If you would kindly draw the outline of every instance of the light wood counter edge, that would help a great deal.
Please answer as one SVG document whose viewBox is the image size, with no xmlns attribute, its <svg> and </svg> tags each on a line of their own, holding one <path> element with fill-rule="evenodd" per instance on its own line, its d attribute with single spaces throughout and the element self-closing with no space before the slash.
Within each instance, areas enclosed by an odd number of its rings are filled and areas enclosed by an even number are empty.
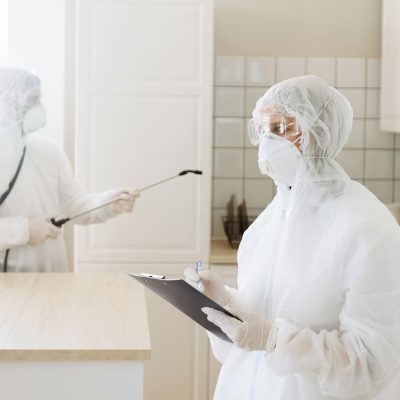
<svg viewBox="0 0 400 400">
<path fill-rule="evenodd" d="M 1 350 L 0 355 L 0 361 L 113 361 L 136 361 L 151 360 L 151 350 L 80 350 L 47 350 L 41 349 L 39 350 Z"/>
<path fill-rule="evenodd" d="M 53 273 L 46 274 L 23 273 L 2 275 L 0 289 L 0 307 L 3 326 L 0 330 L 0 361 L 66 361 L 95 360 L 149 360 L 151 356 L 151 348 L 144 291 L 141 285 L 123 273 Z M 116 322 L 123 330 L 109 329 Z M 62 335 L 66 335 L 67 341 L 63 340 Z M 29 332 L 25 331 L 28 325 Z"/>
<path fill-rule="evenodd" d="M 232 248 L 227 240 L 219 239 L 211 239 L 210 255 L 209 264 L 231 264 L 235 267 L 237 264 L 237 249 Z"/>
</svg>

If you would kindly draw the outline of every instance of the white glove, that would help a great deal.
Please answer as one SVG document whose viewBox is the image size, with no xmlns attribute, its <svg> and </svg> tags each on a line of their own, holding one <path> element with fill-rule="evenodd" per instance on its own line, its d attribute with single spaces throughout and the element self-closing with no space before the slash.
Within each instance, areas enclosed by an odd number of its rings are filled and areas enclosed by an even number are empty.
<svg viewBox="0 0 400 400">
<path fill-rule="evenodd" d="M 237 310 L 230 310 L 233 315 L 235 315 L 241 319 L 240 321 L 212 308 L 207 307 L 203 307 L 202 310 L 207 316 L 208 320 L 218 326 L 232 341 L 235 345 L 247 351 L 267 350 L 267 342 L 271 326 L 266 320 L 255 314 Z"/>
<path fill-rule="evenodd" d="M 194 267 L 189 267 L 185 269 L 184 274 L 186 282 L 188 283 L 213 300 L 217 303 L 223 306 L 229 305 L 232 299 L 231 293 L 226 289 L 222 280 L 219 275 L 209 270 L 200 271 L 197 273 Z"/>
<path fill-rule="evenodd" d="M 108 206 L 112 212 L 119 214 L 120 213 L 128 212 L 132 212 L 134 205 L 135 199 L 140 196 L 140 191 L 135 188 L 123 188 L 114 190 L 111 198 L 119 198 L 121 199 L 112 203 Z"/>
<path fill-rule="evenodd" d="M 61 232 L 61 228 L 54 226 L 50 221 L 49 223 L 49 218 L 42 216 L 29 219 L 29 238 L 28 243 L 32 245 L 36 245 L 44 241 L 49 238 L 55 239 Z"/>
</svg>

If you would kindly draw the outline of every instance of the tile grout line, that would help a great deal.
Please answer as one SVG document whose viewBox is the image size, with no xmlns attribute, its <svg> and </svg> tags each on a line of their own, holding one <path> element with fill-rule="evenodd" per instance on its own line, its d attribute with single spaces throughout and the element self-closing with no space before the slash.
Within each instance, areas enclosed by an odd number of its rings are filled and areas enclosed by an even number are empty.
<svg viewBox="0 0 400 400">
<path fill-rule="evenodd" d="M 242 201 L 246 200 L 245 199 L 245 182 L 246 176 L 245 172 L 246 160 L 246 156 L 245 135 L 243 138 L 243 131 L 242 134 L 243 145 L 242 150 L 242 177 L 241 181 L 242 191 Z M 244 67 L 243 69 L 245 89 L 244 88 L 243 107 L 243 114 L 247 113 L 246 112 L 247 94 L 247 56 L 244 56 Z M 244 132 L 246 135 L 246 127 L 245 120 L 246 122 L 246 117 L 244 117 L 244 124 L 242 121 L 242 128 L 244 128 L 245 132 Z"/>
<path fill-rule="evenodd" d="M 367 107 L 367 90 L 368 89 L 364 88 L 364 109 L 363 130 L 363 183 L 365 186 L 366 178 L 366 155 L 367 157 L 366 148 L 367 135 L 366 131 L 367 125 L 366 127 Z M 368 59 L 364 58 L 365 62 L 364 71 L 365 76 L 364 77 L 364 86 L 366 86 L 367 82 L 367 73 L 368 75 L 367 66 L 367 60 Z"/>
<path fill-rule="evenodd" d="M 392 192 L 390 197 L 386 192 L 387 199 L 391 197 L 394 202 L 396 199 L 396 186 L 400 181 L 396 176 L 396 154 L 397 154 L 395 134 L 393 132 L 392 147 L 384 144 L 383 147 L 367 147 L 367 121 L 379 121 L 379 116 L 370 118 L 368 114 L 368 108 L 374 104 L 369 101 L 369 93 L 373 91 L 379 91 L 381 87 L 369 87 L 368 76 L 371 66 L 368 62 L 368 57 L 361 57 L 364 62 L 364 83 L 362 87 L 354 86 L 348 86 L 338 87 L 339 79 L 339 72 L 338 68 L 340 57 L 328 57 L 333 59 L 334 75 L 334 82 L 337 89 L 365 90 L 361 98 L 364 102 L 363 107 L 363 117 L 353 119 L 361 122 L 362 146 L 348 148 L 344 148 L 350 155 L 354 151 L 359 151 L 363 157 L 362 162 L 362 176 L 360 180 L 364 185 L 368 182 L 384 182 L 387 189 L 390 187 L 387 183 L 392 182 L 391 188 Z M 242 160 L 241 160 L 243 172 L 242 176 L 238 177 L 241 181 L 241 187 L 243 199 L 245 198 L 246 190 L 246 182 L 250 179 L 262 180 L 262 177 L 247 177 L 245 170 L 249 155 L 249 147 L 246 142 L 247 132 L 246 126 L 247 114 L 246 106 L 249 96 L 248 89 L 265 89 L 264 85 L 258 84 L 249 85 L 247 80 L 248 68 L 248 57 L 243 55 L 243 85 L 228 84 L 226 85 L 215 84 L 214 89 L 222 88 L 227 89 L 235 87 L 244 90 L 242 102 L 242 106 L 243 110 L 240 116 L 233 115 L 229 116 L 218 116 L 214 115 L 214 118 L 225 118 L 240 119 L 242 122 L 242 130 L 244 134 L 242 146 L 213 146 L 214 155 L 217 149 L 228 149 L 242 151 Z M 368 178 L 368 172 L 367 168 L 373 160 L 369 155 L 369 151 L 376 151 L 385 152 L 392 154 L 392 175 L 390 180 L 386 178 Z M 270 66 L 274 68 L 273 74 L 275 84 L 279 74 L 278 67 L 279 57 L 273 56 L 268 56 L 272 58 Z M 302 57 L 304 64 L 305 72 L 308 73 L 310 66 L 309 56 Z M 229 178 L 213 176 L 214 182 L 222 179 L 238 179 L 234 177 Z M 214 131 L 216 130 L 214 122 Z M 214 137 L 216 141 L 216 134 Z"/>
</svg>

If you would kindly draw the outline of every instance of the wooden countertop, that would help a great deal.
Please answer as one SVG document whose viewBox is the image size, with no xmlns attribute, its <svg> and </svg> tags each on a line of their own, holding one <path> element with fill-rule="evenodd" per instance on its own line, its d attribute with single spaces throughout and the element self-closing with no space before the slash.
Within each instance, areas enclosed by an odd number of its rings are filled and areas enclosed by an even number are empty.
<svg viewBox="0 0 400 400">
<path fill-rule="evenodd" d="M 144 287 L 123 273 L 46 273 L 39 274 L 22 273 L 0 274 L 0 361 L 27 360 L 53 361 L 60 360 L 150 360 L 151 351 L 144 292 Z"/>
<path fill-rule="evenodd" d="M 210 259 L 210 264 L 237 264 L 237 249 L 232 248 L 227 240 L 211 240 Z"/>
</svg>

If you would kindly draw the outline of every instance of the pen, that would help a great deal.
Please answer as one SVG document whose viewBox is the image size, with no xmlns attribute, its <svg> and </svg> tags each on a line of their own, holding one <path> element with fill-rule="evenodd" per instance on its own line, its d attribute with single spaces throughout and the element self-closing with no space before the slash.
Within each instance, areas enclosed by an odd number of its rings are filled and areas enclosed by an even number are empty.
<svg viewBox="0 0 400 400">
<path fill-rule="evenodd" d="M 197 260 L 195 266 L 196 272 L 198 275 L 198 272 L 202 270 L 202 262 L 199 260 Z"/>
</svg>

